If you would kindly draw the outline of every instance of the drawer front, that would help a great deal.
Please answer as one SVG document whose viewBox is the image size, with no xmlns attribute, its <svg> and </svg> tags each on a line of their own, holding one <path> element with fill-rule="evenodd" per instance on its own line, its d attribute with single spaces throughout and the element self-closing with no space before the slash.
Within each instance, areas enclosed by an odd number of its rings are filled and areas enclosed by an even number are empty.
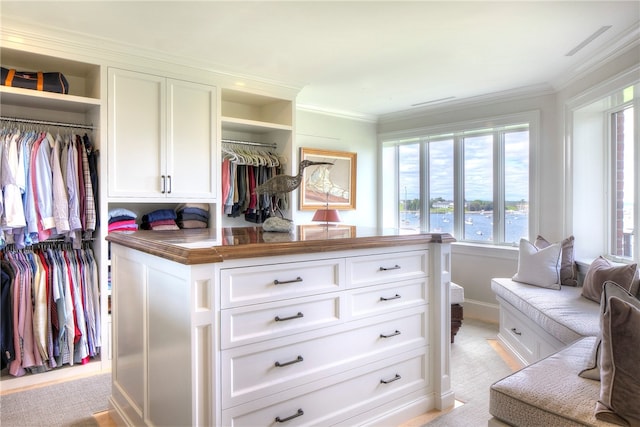
<svg viewBox="0 0 640 427">
<path fill-rule="evenodd" d="M 532 363 L 537 359 L 536 354 L 536 347 L 537 338 L 534 332 L 528 327 L 512 312 L 502 304 L 500 312 L 500 327 L 502 336 L 511 343 L 522 356 L 526 359 L 528 363 Z"/>
<path fill-rule="evenodd" d="M 276 397 L 261 399 L 222 411 L 223 424 L 227 426 L 271 427 L 286 422 L 287 427 L 307 425 L 332 425 L 368 410 L 372 410 L 384 403 L 409 393 L 429 386 L 426 368 L 426 355 L 423 348 L 420 355 L 417 351 L 405 353 L 397 358 L 385 359 L 383 363 L 352 370 L 346 373 L 330 377 L 331 383 L 324 381 L 289 390 L 278 397 L 280 401 L 274 401 Z"/>
<path fill-rule="evenodd" d="M 398 252 L 376 255 L 357 257 L 347 259 L 347 277 L 348 287 L 358 287 L 393 281 L 409 279 L 419 277 L 424 277 L 428 275 L 428 251 L 411 251 L 409 252 Z"/>
<path fill-rule="evenodd" d="M 286 345 L 286 340 L 279 340 L 274 348 L 265 348 L 265 346 L 244 346 L 222 352 L 222 372 L 223 390 L 222 405 L 223 409 L 234 406 L 299 385 L 323 378 L 354 367 L 413 349 L 426 346 L 426 314 L 425 307 L 418 307 L 401 312 L 403 317 L 379 316 L 374 324 L 370 322 L 353 322 L 352 329 L 340 331 L 335 327 L 328 335 L 316 337 L 312 335 L 298 342 Z"/>
<path fill-rule="evenodd" d="M 370 287 L 357 288 L 350 293 L 349 303 L 351 315 L 354 317 L 373 315 L 395 310 L 402 309 L 415 305 L 425 305 L 428 301 L 428 278 L 424 278 Z"/>
<path fill-rule="evenodd" d="M 314 294 L 336 291 L 344 287 L 341 279 L 344 268 L 344 259 L 330 259 L 326 260 L 292 263 L 221 269 L 221 307 L 225 308 Z"/>
<path fill-rule="evenodd" d="M 338 292 L 326 295 L 313 297 L 297 298 L 276 303 L 271 303 L 221 310 L 221 345 L 223 349 L 279 337 L 287 335 L 329 326 L 341 322 L 340 315 L 342 311 L 340 307 L 341 299 Z"/>
</svg>

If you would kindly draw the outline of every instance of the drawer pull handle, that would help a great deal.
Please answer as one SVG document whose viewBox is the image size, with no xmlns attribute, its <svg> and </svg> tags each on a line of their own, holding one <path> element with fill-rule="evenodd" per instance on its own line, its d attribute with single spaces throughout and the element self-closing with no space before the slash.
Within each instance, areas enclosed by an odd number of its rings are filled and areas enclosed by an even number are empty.
<svg viewBox="0 0 640 427">
<path fill-rule="evenodd" d="M 285 284 L 290 283 L 301 282 L 304 280 L 300 277 L 297 277 L 296 279 L 284 281 L 274 280 L 273 283 L 274 285 Z"/>
<path fill-rule="evenodd" d="M 520 336 L 523 334 L 520 332 L 514 327 L 515 328 L 511 328 L 511 331 L 515 334 Z"/>
<path fill-rule="evenodd" d="M 303 313 L 301 312 L 299 312 L 295 315 L 291 316 L 282 318 L 278 316 L 275 317 L 275 321 L 285 321 L 304 317 Z"/>
<path fill-rule="evenodd" d="M 402 297 L 398 294 L 394 295 L 396 296 L 390 297 L 380 297 L 380 301 L 388 301 L 398 299 Z"/>
<path fill-rule="evenodd" d="M 298 355 L 296 359 L 286 362 L 281 363 L 281 362 L 276 361 L 275 364 L 276 367 L 282 367 L 290 365 L 301 362 L 304 360 L 302 356 Z"/>
<path fill-rule="evenodd" d="M 396 329 L 395 332 L 390 334 L 384 335 L 386 334 L 380 334 L 380 338 L 388 338 L 399 335 L 402 333 Z"/>
<path fill-rule="evenodd" d="M 283 423 L 289 421 L 293 419 L 301 416 L 305 414 L 304 413 L 302 409 L 298 409 L 297 413 L 288 417 L 284 418 L 277 417 L 276 416 L 275 421 L 279 423 Z"/>
<path fill-rule="evenodd" d="M 379 270 L 382 271 L 386 271 L 399 269 L 401 268 L 400 266 L 396 264 L 395 266 L 391 267 L 379 267 Z"/>
<path fill-rule="evenodd" d="M 401 379 L 401 376 L 397 374 L 396 373 L 395 377 L 389 380 L 380 379 L 380 383 L 384 384 L 388 384 Z"/>
</svg>

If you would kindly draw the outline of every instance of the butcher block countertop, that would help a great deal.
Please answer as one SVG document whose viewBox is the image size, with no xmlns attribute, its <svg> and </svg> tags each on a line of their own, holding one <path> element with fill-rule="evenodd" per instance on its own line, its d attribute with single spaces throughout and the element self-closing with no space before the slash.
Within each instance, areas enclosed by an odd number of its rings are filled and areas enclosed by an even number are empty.
<svg viewBox="0 0 640 427">
<path fill-rule="evenodd" d="M 314 225 L 297 225 L 292 233 L 266 232 L 260 227 L 236 227 L 219 229 L 219 236 L 216 229 L 189 229 L 164 231 L 141 230 L 133 232 L 112 232 L 106 237 L 108 241 L 183 264 L 190 265 L 222 262 L 226 260 L 260 257 L 265 256 L 313 253 L 344 250 L 436 243 L 448 243 L 456 241 L 449 233 L 424 233 L 393 229 L 382 229 L 344 225 Z"/>
</svg>

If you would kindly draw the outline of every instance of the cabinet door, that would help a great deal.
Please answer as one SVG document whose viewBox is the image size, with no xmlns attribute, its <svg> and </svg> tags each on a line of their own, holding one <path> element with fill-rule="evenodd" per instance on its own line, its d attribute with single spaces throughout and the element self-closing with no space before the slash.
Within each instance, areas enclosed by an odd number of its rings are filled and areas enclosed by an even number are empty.
<svg viewBox="0 0 640 427">
<path fill-rule="evenodd" d="M 216 197 L 218 167 L 215 162 L 216 136 L 216 87 L 174 80 L 168 80 L 168 95 L 169 99 L 168 122 L 167 161 L 167 196 L 175 198 L 199 198 L 212 199 Z"/>
<path fill-rule="evenodd" d="M 166 82 L 164 78 L 146 74 L 114 69 L 109 69 L 108 121 L 109 125 L 108 169 L 108 192 L 110 197 L 135 197 L 140 198 L 161 196 L 165 185 L 162 179 L 164 174 L 166 137 Z"/>
</svg>

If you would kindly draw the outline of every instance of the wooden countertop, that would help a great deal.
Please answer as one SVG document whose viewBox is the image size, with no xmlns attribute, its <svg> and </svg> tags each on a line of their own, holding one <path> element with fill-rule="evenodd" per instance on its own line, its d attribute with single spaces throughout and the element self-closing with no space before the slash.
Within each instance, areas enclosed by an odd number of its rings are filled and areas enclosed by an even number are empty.
<svg viewBox="0 0 640 427">
<path fill-rule="evenodd" d="M 215 229 L 194 230 L 158 231 L 142 230 L 134 232 L 113 232 L 105 238 L 111 242 L 187 265 L 221 262 L 228 259 L 239 259 L 275 255 L 300 254 L 345 250 L 432 243 L 448 243 L 456 241 L 449 233 L 423 233 L 391 229 L 381 229 L 343 225 L 299 225 L 290 233 L 265 232 L 261 227 L 244 227 L 222 228 L 218 237 Z"/>
</svg>

